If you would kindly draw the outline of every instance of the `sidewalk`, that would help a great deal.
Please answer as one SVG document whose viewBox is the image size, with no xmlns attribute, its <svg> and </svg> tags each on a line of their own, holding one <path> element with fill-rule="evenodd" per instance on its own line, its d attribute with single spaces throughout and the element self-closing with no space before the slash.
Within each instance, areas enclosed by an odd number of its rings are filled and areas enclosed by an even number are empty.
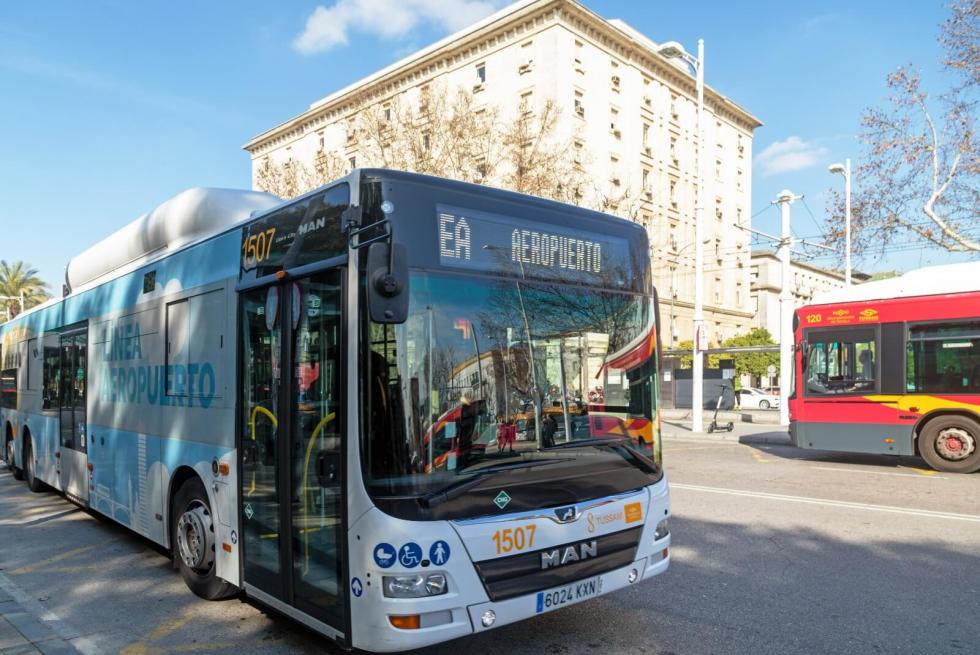
<svg viewBox="0 0 980 655">
<path fill-rule="evenodd" d="M 731 421 L 737 423 L 745 423 L 772 426 L 778 426 L 779 420 L 779 410 L 766 410 L 744 409 L 742 410 L 722 410 L 718 412 L 718 421 L 724 423 Z M 680 421 L 691 421 L 692 409 L 673 409 L 663 408 L 662 413 L 663 420 Z M 703 419 L 706 424 L 710 423 L 714 415 L 714 410 L 703 410 Z"/>
<path fill-rule="evenodd" d="M 77 655 L 81 653 L 68 640 L 78 635 L 72 635 L 70 630 L 59 618 L 48 611 L 36 600 L 29 597 L 6 576 L 0 573 L 0 654 L 12 654 Z"/>
<path fill-rule="evenodd" d="M 764 425 L 735 422 L 733 431 L 729 432 L 725 431 L 710 433 L 692 433 L 690 420 L 681 421 L 665 419 L 662 423 L 662 436 L 666 441 L 677 440 L 703 440 L 736 442 L 748 444 L 761 444 L 792 445 L 786 428 L 778 425 Z M 709 416 L 704 422 L 705 431 L 712 420 Z M 719 415 L 719 423 L 728 423 Z"/>
</svg>

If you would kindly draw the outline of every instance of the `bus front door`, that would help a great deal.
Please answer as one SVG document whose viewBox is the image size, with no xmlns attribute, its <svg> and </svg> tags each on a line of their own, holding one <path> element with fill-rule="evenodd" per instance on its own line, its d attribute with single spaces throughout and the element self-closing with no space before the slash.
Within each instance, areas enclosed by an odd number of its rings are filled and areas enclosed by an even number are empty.
<svg viewBox="0 0 980 655">
<path fill-rule="evenodd" d="M 60 447 L 57 454 L 60 486 L 64 492 L 78 501 L 87 501 L 88 494 L 86 400 L 87 372 L 87 330 L 60 335 L 60 378 L 59 395 Z"/>
<path fill-rule="evenodd" d="M 301 280 L 247 291 L 241 294 L 242 391 L 241 482 L 244 577 L 246 592 L 322 632 L 343 640 L 346 621 L 346 586 L 342 578 L 345 549 L 343 464 L 344 398 L 342 392 L 340 363 L 342 353 L 341 270 L 333 270 Z"/>
</svg>

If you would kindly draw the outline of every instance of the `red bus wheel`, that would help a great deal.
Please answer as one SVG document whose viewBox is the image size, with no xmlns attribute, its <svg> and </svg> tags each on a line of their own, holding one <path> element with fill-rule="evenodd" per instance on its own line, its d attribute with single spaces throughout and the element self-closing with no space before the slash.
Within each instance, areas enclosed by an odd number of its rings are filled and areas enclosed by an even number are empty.
<svg viewBox="0 0 980 655">
<path fill-rule="evenodd" d="M 969 418 L 962 416 L 942 416 L 928 422 L 919 437 L 919 448 L 920 454 L 930 466 L 937 470 L 945 472 L 968 473 L 980 470 L 980 424 Z"/>
</svg>

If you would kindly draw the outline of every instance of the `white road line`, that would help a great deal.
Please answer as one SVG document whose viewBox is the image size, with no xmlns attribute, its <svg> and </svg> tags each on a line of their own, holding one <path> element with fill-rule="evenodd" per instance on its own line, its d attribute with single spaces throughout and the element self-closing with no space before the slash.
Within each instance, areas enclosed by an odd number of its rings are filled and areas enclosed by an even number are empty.
<svg viewBox="0 0 980 655">
<path fill-rule="evenodd" d="M 24 609 L 32 614 L 40 621 L 48 625 L 52 632 L 71 644 L 77 650 L 86 655 L 101 655 L 102 651 L 87 637 L 83 637 L 80 632 L 55 613 L 48 609 L 0 571 L 0 588 L 8 594 Z"/>
<path fill-rule="evenodd" d="M 860 469 L 852 469 L 837 467 L 812 466 L 813 469 L 853 473 L 883 475 L 905 477 L 909 477 L 919 479 L 924 479 L 945 480 L 945 477 L 930 475 L 903 473 L 876 471 L 871 471 Z"/>
<path fill-rule="evenodd" d="M 879 505 L 846 501 L 842 501 L 751 491 L 703 486 L 671 482 L 670 489 L 688 490 L 727 495 L 777 500 L 807 504 L 899 514 L 980 523 L 980 515 L 972 515 Z"/>
</svg>

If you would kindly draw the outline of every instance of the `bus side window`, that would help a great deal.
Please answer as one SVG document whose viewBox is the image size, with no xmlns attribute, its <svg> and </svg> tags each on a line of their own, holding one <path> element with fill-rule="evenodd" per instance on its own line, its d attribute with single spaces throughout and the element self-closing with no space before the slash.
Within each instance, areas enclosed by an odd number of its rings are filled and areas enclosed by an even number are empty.
<svg viewBox="0 0 980 655">
<path fill-rule="evenodd" d="M 917 326 L 910 327 L 907 354 L 907 382 L 906 387 L 909 392 L 932 393 L 977 393 L 980 389 L 980 323 L 976 322 L 967 323 Z"/>
</svg>

